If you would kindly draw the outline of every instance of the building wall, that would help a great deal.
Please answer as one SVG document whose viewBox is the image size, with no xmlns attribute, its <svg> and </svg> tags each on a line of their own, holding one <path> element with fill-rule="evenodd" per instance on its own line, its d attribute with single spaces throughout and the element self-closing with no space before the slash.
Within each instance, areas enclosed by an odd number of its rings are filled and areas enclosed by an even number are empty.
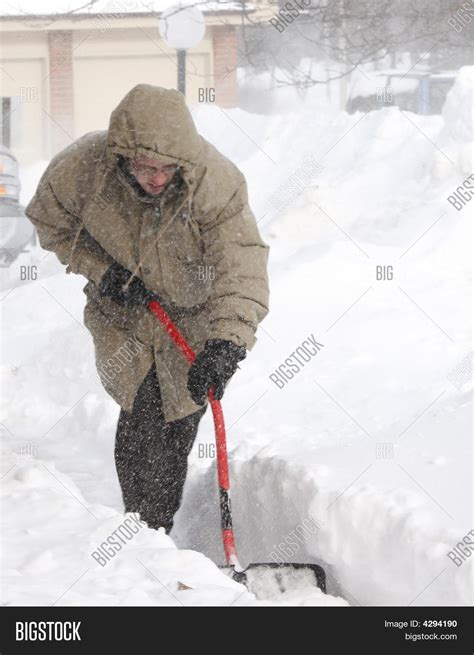
<svg viewBox="0 0 474 655">
<path fill-rule="evenodd" d="M 2 116 L 2 120 L 10 120 L 11 132 L 11 148 L 21 163 L 30 163 L 40 158 L 44 158 L 49 149 L 48 145 L 49 135 L 48 120 L 41 107 L 49 107 L 49 85 L 48 42 L 46 33 L 4 33 L 2 36 L 0 96 L 12 98 L 9 116 Z"/>
<path fill-rule="evenodd" d="M 152 32 L 149 39 L 138 30 L 115 30 L 108 34 L 99 35 L 92 33 L 76 33 L 73 46 L 74 52 L 74 121 L 76 138 L 89 131 L 107 128 L 110 113 L 126 93 L 137 83 L 146 83 L 176 89 L 177 67 L 175 51 L 170 49 Z M 193 106 L 198 102 L 198 87 L 211 85 L 212 63 L 212 42 L 206 37 L 187 57 L 186 96 L 188 105 Z"/>
<path fill-rule="evenodd" d="M 111 30 L 76 28 L 78 24 L 72 24 L 73 29 L 60 29 L 52 23 L 39 30 L 16 30 L 3 31 L 2 38 L 0 96 L 13 98 L 9 117 L 11 122 L 11 148 L 21 165 L 29 165 L 41 159 L 47 160 L 78 137 L 90 131 L 107 128 L 111 111 L 133 86 L 141 82 L 176 88 L 177 68 L 176 53 L 160 39 L 157 24 L 146 28 L 128 27 L 120 29 L 116 20 Z M 208 27 L 204 39 L 187 56 L 186 97 L 190 107 L 199 103 L 199 89 L 214 87 L 214 50 L 217 40 L 219 79 L 223 76 L 223 45 L 219 46 L 220 36 L 213 35 L 214 27 Z M 217 89 L 217 101 L 226 106 L 236 105 L 237 91 L 231 87 L 235 71 L 226 78 L 222 89 Z M 233 46 L 227 29 L 223 35 L 225 44 Z"/>
</svg>

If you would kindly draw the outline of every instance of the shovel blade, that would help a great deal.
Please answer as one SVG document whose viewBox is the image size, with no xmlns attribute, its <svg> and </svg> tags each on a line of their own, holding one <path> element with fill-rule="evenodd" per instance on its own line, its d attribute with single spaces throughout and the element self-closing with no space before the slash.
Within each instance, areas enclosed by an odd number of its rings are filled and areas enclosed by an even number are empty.
<svg viewBox="0 0 474 655">
<path fill-rule="evenodd" d="M 250 592 L 259 598 L 263 598 L 301 589 L 305 587 L 316 587 L 326 594 L 326 578 L 324 570 L 318 565 L 301 563 L 281 564 L 273 563 L 257 563 L 251 564 L 243 571 L 237 571 L 232 567 L 224 567 L 228 575 L 238 582 L 246 585 Z"/>
</svg>

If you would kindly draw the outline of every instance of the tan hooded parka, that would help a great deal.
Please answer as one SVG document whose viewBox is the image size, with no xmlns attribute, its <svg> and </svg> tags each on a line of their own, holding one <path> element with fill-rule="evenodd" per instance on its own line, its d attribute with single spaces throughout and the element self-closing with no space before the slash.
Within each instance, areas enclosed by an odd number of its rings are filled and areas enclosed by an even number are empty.
<svg viewBox="0 0 474 655">
<path fill-rule="evenodd" d="M 198 410 L 187 389 L 188 363 L 153 315 L 144 307 L 126 308 L 99 294 L 98 286 L 103 275 L 114 260 L 140 277 L 149 290 L 156 293 L 192 347 L 199 352 L 208 338 L 228 339 L 251 350 L 256 341 L 255 334 L 258 324 L 268 314 L 269 294 L 267 267 L 269 248 L 260 236 L 253 213 L 249 208 L 246 181 L 238 168 L 198 133 L 181 93 L 141 83 L 131 90 L 112 113 L 108 131 L 89 132 L 55 156 L 42 176 L 36 193 L 25 211 L 37 229 L 41 246 L 56 253 L 68 273 L 81 274 L 89 280 L 84 289 L 87 299 L 83 321 L 93 336 L 98 374 L 107 392 L 127 411 L 131 411 L 137 390 L 154 360 L 162 396 L 164 416 L 167 422 L 182 418 Z M 158 196 L 150 196 L 134 186 L 121 163 L 137 156 L 144 156 L 180 166 L 181 184 L 170 185 Z"/>
</svg>

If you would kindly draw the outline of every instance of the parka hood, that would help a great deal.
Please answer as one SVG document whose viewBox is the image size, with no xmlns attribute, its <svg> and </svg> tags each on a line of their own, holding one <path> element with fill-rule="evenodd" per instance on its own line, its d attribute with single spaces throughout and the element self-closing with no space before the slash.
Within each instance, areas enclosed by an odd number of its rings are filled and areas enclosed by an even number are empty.
<svg viewBox="0 0 474 655">
<path fill-rule="evenodd" d="M 191 115 L 185 103 L 184 97 L 180 92 L 146 84 L 139 84 L 129 91 L 111 114 L 107 140 L 107 147 L 109 154 L 118 155 L 128 158 L 144 156 L 183 167 L 188 173 L 197 165 L 202 145 L 202 140 L 196 129 Z"/>
</svg>

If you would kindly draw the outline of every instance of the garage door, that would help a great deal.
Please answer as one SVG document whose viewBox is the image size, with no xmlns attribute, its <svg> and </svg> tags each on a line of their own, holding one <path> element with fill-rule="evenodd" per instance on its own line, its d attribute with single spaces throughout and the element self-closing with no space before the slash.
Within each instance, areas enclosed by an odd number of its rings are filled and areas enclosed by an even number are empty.
<svg viewBox="0 0 474 655">
<path fill-rule="evenodd" d="M 131 54 L 115 55 L 87 56 L 75 54 L 74 65 L 74 121 L 76 138 L 87 132 L 100 129 L 107 129 L 111 112 L 130 89 L 137 84 L 146 83 L 169 88 L 176 88 L 177 69 L 175 56 L 161 54 L 156 47 L 153 53 L 142 55 Z M 188 55 L 186 85 L 187 102 L 192 106 L 198 98 L 198 87 L 210 85 L 210 57 L 207 52 Z"/>
</svg>

